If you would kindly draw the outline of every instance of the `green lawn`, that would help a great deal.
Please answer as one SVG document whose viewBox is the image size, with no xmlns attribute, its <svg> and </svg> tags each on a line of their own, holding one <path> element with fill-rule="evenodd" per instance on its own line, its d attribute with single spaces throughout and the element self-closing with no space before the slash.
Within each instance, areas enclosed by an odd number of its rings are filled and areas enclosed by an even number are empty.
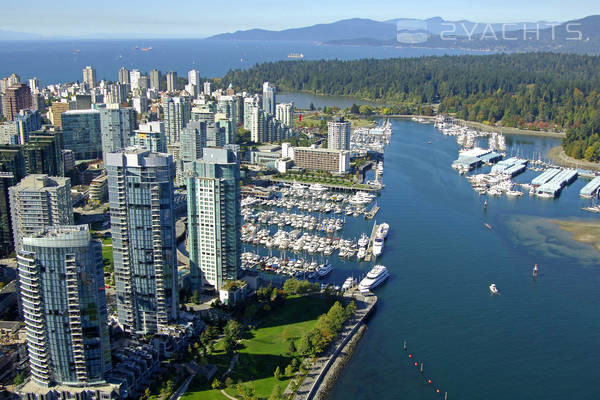
<svg viewBox="0 0 600 400">
<path fill-rule="evenodd" d="M 272 376 L 278 365 L 283 373 L 284 369 L 292 360 L 292 355 L 288 354 L 289 340 L 294 340 L 298 348 L 300 336 L 315 326 L 317 318 L 328 311 L 332 304 L 328 299 L 313 297 L 300 297 L 295 296 L 287 298 L 285 304 L 274 311 L 263 320 L 258 328 L 246 333 L 239 351 L 239 361 L 231 376 L 234 382 L 251 382 L 259 398 L 268 398 L 275 385 L 280 385 L 283 392 L 289 383 L 291 377 L 283 377 L 278 381 Z M 210 390 L 207 384 L 191 389 L 185 395 L 183 400 L 202 399 L 223 399 L 222 394 L 214 390 Z M 233 396 L 237 396 L 236 388 L 227 388 L 226 392 Z"/>
<path fill-rule="evenodd" d="M 113 271 L 114 269 L 113 251 L 112 242 L 112 238 L 103 238 L 102 241 L 102 255 L 104 266 L 105 271 Z"/>
</svg>

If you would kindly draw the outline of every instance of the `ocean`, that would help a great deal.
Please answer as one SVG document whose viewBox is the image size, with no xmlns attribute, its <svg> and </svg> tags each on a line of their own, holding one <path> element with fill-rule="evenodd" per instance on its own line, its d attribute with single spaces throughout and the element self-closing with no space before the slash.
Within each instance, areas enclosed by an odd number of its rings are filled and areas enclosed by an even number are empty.
<svg viewBox="0 0 600 400">
<path fill-rule="evenodd" d="M 201 76 L 211 78 L 223 76 L 229 69 L 243 69 L 251 67 L 258 63 L 286 60 L 289 53 L 303 53 L 305 60 L 410 57 L 450 54 L 464 54 L 468 52 L 457 50 L 356 46 L 332 46 L 313 43 L 289 42 L 234 41 L 199 39 L 138 39 L 134 40 L 85 40 L 37 41 L 0 41 L 0 78 L 15 72 L 25 80 L 35 76 L 41 80 L 43 85 L 82 80 L 82 69 L 89 64 L 97 69 L 97 79 L 117 81 L 119 68 L 138 69 L 144 73 L 156 68 L 165 73 L 172 70 L 185 77 L 190 69 L 200 70 Z M 141 50 L 152 47 L 148 52 Z M 468 54 L 480 54 L 475 51 Z"/>
</svg>

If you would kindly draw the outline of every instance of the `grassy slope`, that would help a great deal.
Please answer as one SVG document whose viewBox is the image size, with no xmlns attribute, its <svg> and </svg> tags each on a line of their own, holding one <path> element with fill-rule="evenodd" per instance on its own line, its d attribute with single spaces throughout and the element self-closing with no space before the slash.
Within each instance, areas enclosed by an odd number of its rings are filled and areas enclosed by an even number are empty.
<svg viewBox="0 0 600 400">
<path fill-rule="evenodd" d="M 239 361 L 231 376 L 235 382 L 251 382 L 260 398 L 267 398 L 276 384 L 281 385 L 282 393 L 289 383 L 290 377 L 283 377 L 278 381 L 272 376 L 278 365 L 282 372 L 292 359 L 288 352 L 289 343 L 288 339 L 294 340 L 297 348 L 301 335 L 315 326 L 317 318 L 322 314 L 327 312 L 331 305 L 329 301 L 325 299 L 310 297 L 291 297 L 286 300 L 285 305 L 267 316 L 261 323 L 259 328 L 248 332 L 242 342 L 242 348 L 239 352 Z M 225 398 L 217 391 L 202 387 L 194 387 L 185 394 L 183 400 L 208 399 Z M 235 388 L 231 388 L 226 391 L 233 396 L 237 395 Z"/>
</svg>

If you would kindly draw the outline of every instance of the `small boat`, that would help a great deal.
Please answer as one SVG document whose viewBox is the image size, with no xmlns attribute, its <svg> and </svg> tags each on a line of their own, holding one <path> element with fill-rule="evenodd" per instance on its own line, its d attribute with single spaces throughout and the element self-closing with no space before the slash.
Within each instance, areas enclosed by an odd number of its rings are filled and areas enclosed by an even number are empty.
<svg viewBox="0 0 600 400">
<path fill-rule="evenodd" d="M 379 237 L 384 239 L 387 237 L 389 230 L 389 224 L 388 224 L 384 222 L 379 226 L 376 234 L 378 238 Z"/>
<path fill-rule="evenodd" d="M 354 286 L 355 282 L 354 278 L 352 277 L 348 277 L 344 282 L 341 288 L 343 291 L 350 289 Z"/>
<path fill-rule="evenodd" d="M 484 223 L 484 226 L 489 229 L 491 230 L 492 228 L 492 226 L 487 223 Z"/>
<path fill-rule="evenodd" d="M 538 264 L 535 264 L 534 266 L 533 273 L 533 277 L 536 277 L 538 274 L 539 269 L 538 268 Z"/>
<path fill-rule="evenodd" d="M 376 257 L 380 256 L 383 252 L 384 244 L 384 240 L 383 238 L 377 237 L 374 241 L 372 250 L 372 254 Z"/>
<path fill-rule="evenodd" d="M 490 292 L 493 294 L 498 294 L 499 292 L 495 284 L 493 282 L 489 287 Z"/>
<path fill-rule="evenodd" d="M 323 278 L 330 274 L 332 272 L 333 268 L 331 264 L 327 263 L 317 271 L 319 278 Z"/>
<path fill-rule="evenodd" d="M 369 236 L 364 233 L 363 232 L 358 242 L 359 247 L 367 247 L 367 246 L 369 242 Z"/>
</svg>

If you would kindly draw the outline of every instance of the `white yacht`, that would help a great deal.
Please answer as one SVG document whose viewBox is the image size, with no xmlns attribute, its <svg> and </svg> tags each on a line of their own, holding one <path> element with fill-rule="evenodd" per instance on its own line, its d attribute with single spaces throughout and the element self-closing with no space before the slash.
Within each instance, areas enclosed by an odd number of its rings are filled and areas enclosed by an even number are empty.
<svg viewBox="0 0 600 400">
<path fill-rule="evenodd" d="M 367 247 L 369 242 L 369 238 L 367 234 L 363 233 L 362 234 L 359 240 L 358 241 L 358 246 L 361 247 Z"/>
<path fill-rule="evenodd" d="M 323 278 L 330 274 L 332 272 L 333 268 L 331 264 L 327 263 L 317 271 L 319 278 Z"/>
<path fill-rule="evenodd" d="M 366 248 L 364 247 L 362 247 L 358 250 L 357 257 L 359 260 L 363 260 L 366 255 Z"/>
<path fill-rule="evenodd" d="M 327 191 L 327 188 L 324 186 L 318 183 L 314 183 L 316 184 L 312 184 L 309 188 L 309 190 L 313 191 L 322 192 Z"/>
<path fill-rule="evenodd" d="M 366 277 L 362 279 L 359 284 L 359 288 L 360 292 L 364 293 L 377 287 L 383 283 L 389 277 L 389 273 L 386 267 L 382 265 L 375 265 L 368 273 Z"/>
<path fill-rule="evenodd" d="M 354 278 L 352 277 L 348 277 L 344 282 L 341 288 L 341 289 L 345 291 L 353 287 L 355 283 Z"/>
<path fill-rule="evenodd" d="M 498 294 L 499 292 L 495 284 L 493 282 L 489 287 L 491 293 L 494 294 Z"/>
<path fill-rule="evenodd" d="M 388 224 L 384 222 L 378 228 L 377 233 L 377 237 L 379 237 L 385 239 L 386 239 L 387 236 L 389 231 L 389 224 Z"/>
<path fill-rule="evenodd" d="M 383 253 L 384 243 L 384 239 L 382 238 L 376 237 L 373 243 L 373 247 L 372 251 L 374 256 L 376 257 L 381 255 Z"/>
</svg>

